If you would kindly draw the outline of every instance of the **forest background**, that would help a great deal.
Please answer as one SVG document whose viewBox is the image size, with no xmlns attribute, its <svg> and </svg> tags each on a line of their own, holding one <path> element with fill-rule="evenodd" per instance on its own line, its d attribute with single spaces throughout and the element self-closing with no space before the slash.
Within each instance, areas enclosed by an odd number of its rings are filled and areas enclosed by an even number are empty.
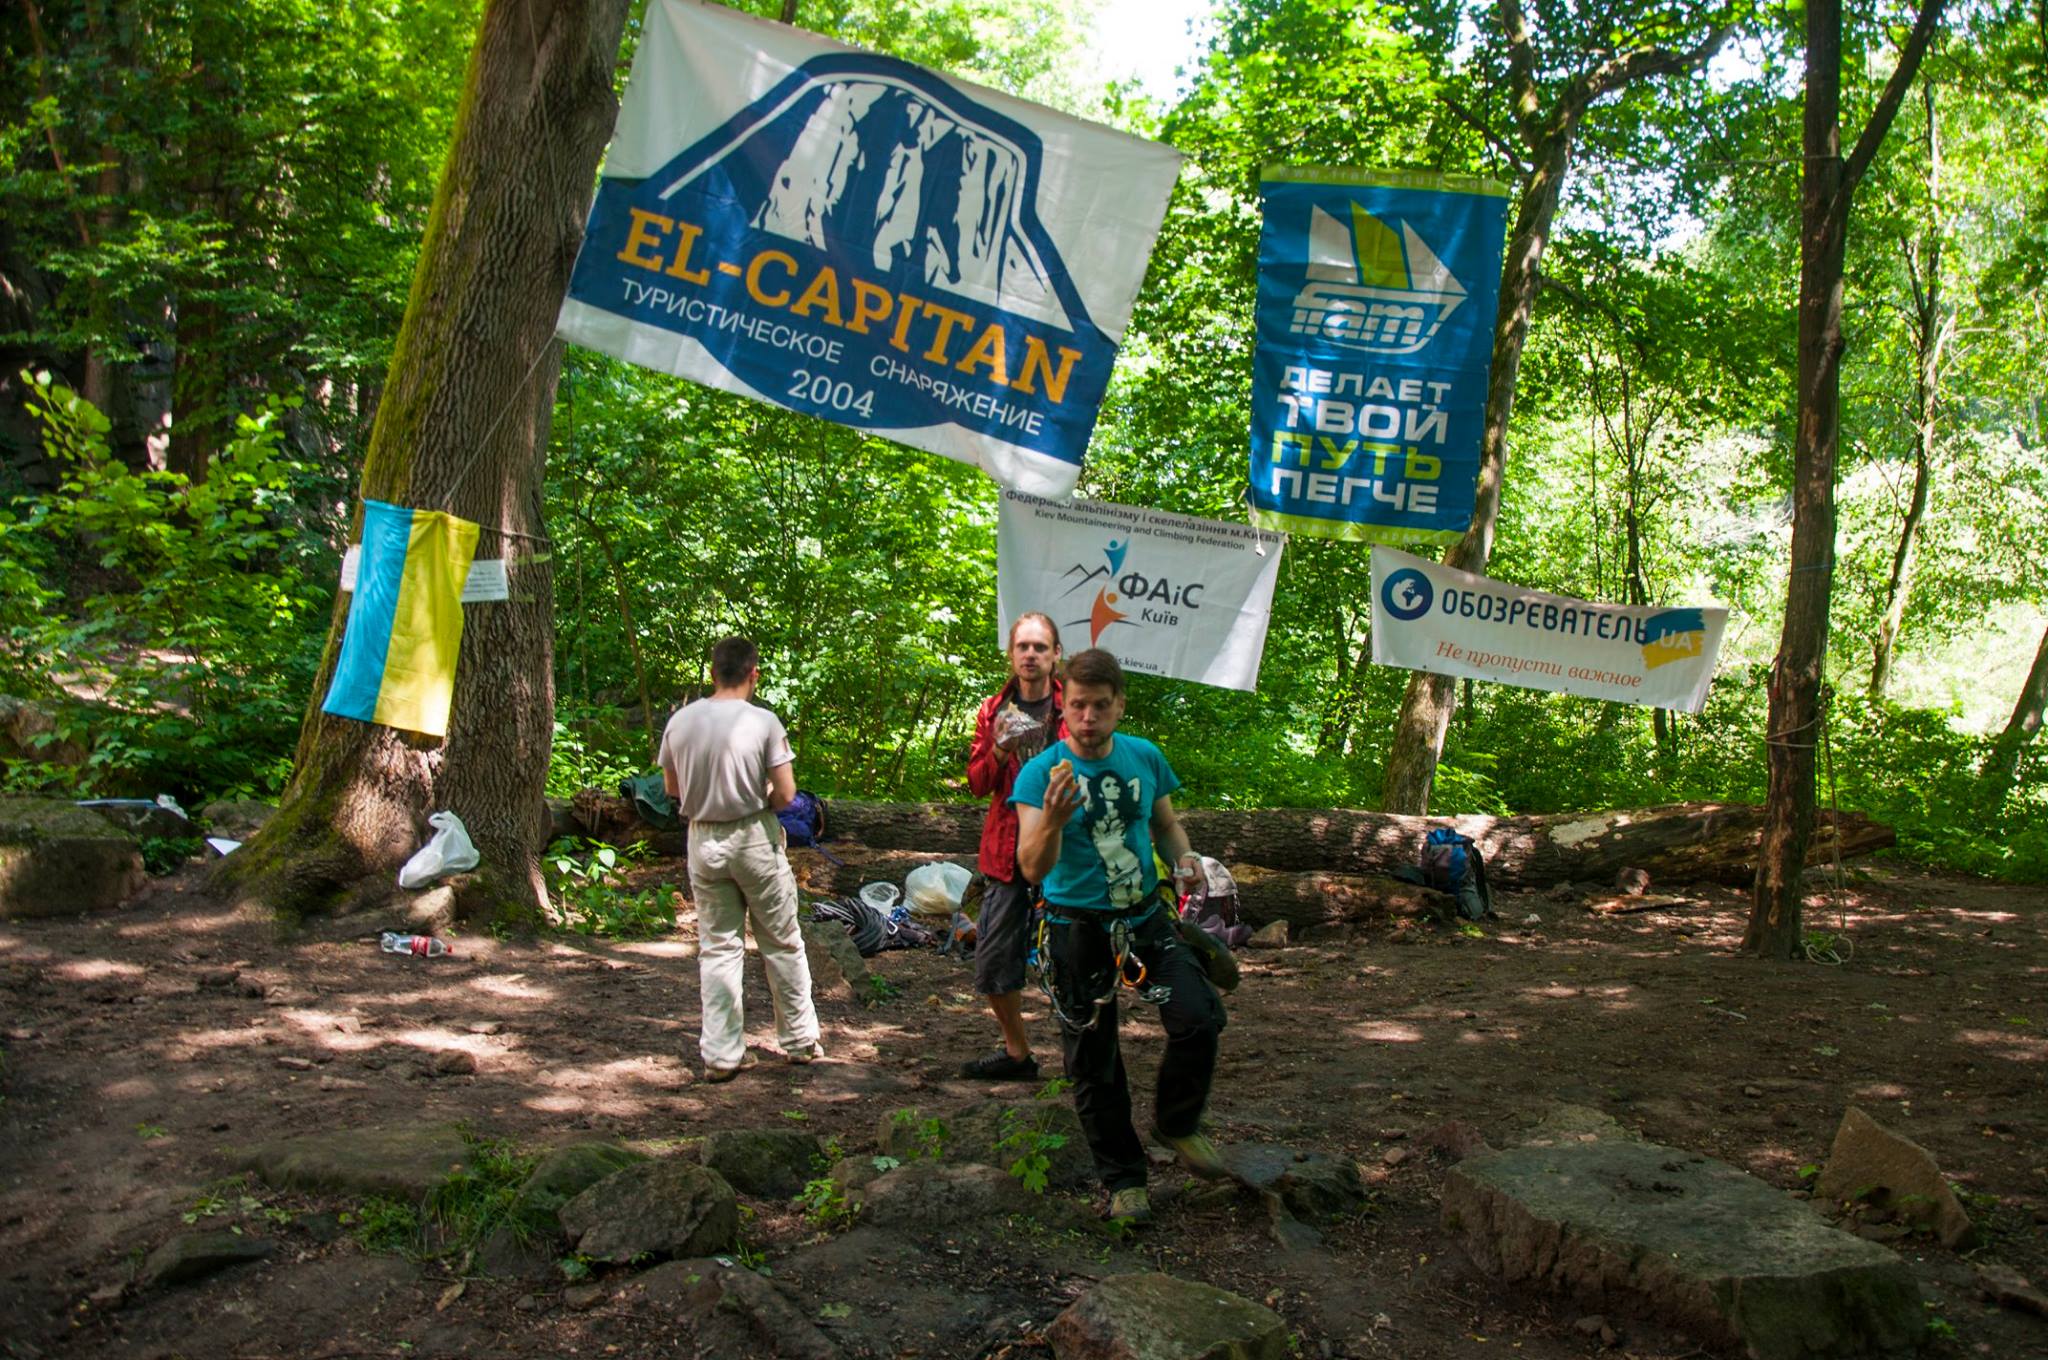
<svg viewBox="0 0 2048 1360">
<path fill-rule="evenodd" d="M 480 6 L 464 1 L 317 6 L 299 0 L 25 1 L 0 16 L 8 74 L 0 112 L 0 679 L 15 737 L 1 752 L 7 788 L 85 794 L 272 795 L 284 785 L 328 629 L 352 501 L 460 92 Z M 1745 9 L 1735 37 L 1700 73 L 1632 85 L 1586 112 L 1521 371 L 1491 576 L 1585 598 L 1732 608 L 1719 678 L 1698 718 L 1489 685 L 1465 685 L 1437 773 L 1431 811 L 1533 812 L 1765 795 L 1766 683 L 1787 590 L 1801 152 L 1798 13 Z M 2048 693 L 2042 404 L 2048 382 L 2048 9 L 1953 6 L 1859 198 L 1849 243 L 1840 502 L 1820 798 L 1891 822 L 1915 858 L 2009 877 L 2048 878 L 2048 781 L 2031 740 Z M 765 650 L 763 696 L 790 724 L 802 783 L 829 797 L 961 798 L 973 707 L 1003 675 L 995 602 L 995 485 L 971 468 L 571 349 L 554 409 L 544 508 L 554 556 L 557 718 L 549 791 L 561 795 L 644 768 L 668 709 L 703 686 L 710 643 L 745 631 Z M 1082 495 L 1228 519 L 1243 516 L 1259 168 L 1268 163 L 1406 166 L 1517 177 L 1498 20 L 1489 6 L 1257 0 L 1220 5 L 1172 98 L 1117 81 L 1088 0 L 802 0 L 799 24 L 1174 143 L 1188 155 L 1083 473 Z M 1371 666 L 1368 555 L 1357 546 L 1296 538 L 1287 547 L 1258 694 L 1135 677 L 1131 726 L 1167 747 L 1198 805 L 1373 806 L 1408 673 Z M 1848 5 L 1844 97 L 1853 125 L 1891 72 L 1909 10 Z M 1596 52 L 1683 28 L 1686 7 L 1630 6 L 1628 32 L 1604 30 L 1568 4 L 1532 6 L 1553 52 Z"/>
</svg>

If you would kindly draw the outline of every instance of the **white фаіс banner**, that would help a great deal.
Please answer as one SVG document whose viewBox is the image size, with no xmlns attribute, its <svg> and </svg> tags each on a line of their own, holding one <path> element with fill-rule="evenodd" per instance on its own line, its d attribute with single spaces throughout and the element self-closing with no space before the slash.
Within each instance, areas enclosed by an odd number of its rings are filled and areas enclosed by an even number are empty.
<svg viewBox="0 0 2048 1360">
<path fill-rule="evenodd" d="M 1697 713 L 1704 707 L 1728 615 L 1726 608 L 1634 606 L 1592 603 L 1509 585 L 1377 545 L 1372 551 L 1374 615 L 1372 639 L 1374 663 L 1461 677 Z"/>
<path fill-rule="evenodd" d="M 1070 495 L 1180 164 L 1174 149 L 781 24 L 686 0 L 649 0 L 625 98 L 557 328 L 564 338 L 627 360 L 980 466 L 1004 486 L 1046 496 Z"/>
<path fill-rule="evenodd" d="M 1246 526 L 1103 502 L 1041 500 L 1007 491 L 1002 495 L 998 543 L 998 629 L 1005 646 L 1010 625 L 1022 612 L 1044 612 L 1056 622 L 1067 654 L 1097 645 L 1112 652 L 1127 670 L 1242 690 L 1256 687 L 1284 538 Z"/>
</svg>

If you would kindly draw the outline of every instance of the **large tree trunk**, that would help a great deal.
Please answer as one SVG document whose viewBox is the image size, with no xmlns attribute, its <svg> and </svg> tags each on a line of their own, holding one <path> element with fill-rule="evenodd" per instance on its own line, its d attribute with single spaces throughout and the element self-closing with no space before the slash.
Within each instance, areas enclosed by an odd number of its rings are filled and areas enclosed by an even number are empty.
<svg viewBox="0 0 2048 1360">
<path fill-rule="evenodd" d="M 1786 612 L 1779 650 L 1770 674 L 1767 731 L 1768 791 L 1762 853 L 1754 883 L 1754 906 L 1742 949 L 1764 958 L 1791 959 L 1802 942 L 1802 869 L 1807 861 L 1815 811 L 1815 750 L 1821 734 L 1822 679 L 1828 630 L 1835 543 L 1834 481 L 1839 429 L 1839 374 L 1842 349 L 1843 267 L 1853 190 L 1872 160 L 1923 57 L 1944 0 L 1924 0 L 1913 31 L 1865 128 L 1846 162 L 1839 152 L 1841 0 L 1808 0 L 1796 440 L 1794 452 L 1794 521 Z"/>
<path fill-rule="evenodd" d="M 348 597 L 339 599 L 300 737 L 295 774 L 278 814 L 256 839 L 221 864 L 225 884 L 288 914 L 328 909 L 357 892 L 377 892 L 422 840 L 428 813 L 451 808 L 466 822 L 483 863 L 458 897 L 464 914 L 533 922 L 545 897 L 536 856 L 553 715 L 551 573 L 540 504 L 546 436 L 561 359 L 552 334 L 593 188 L 596 164 L 615 117 L 612 81 L 628 0 L 488 0 L 466 75 L 464 95 L 365 462 L 361 495 L 419 508 L 444 508 L 484 525 L 477 556 L 510 558 L 511 601 L 468 606 L 449 734 L 444 742 L 321 713 L 346 618 Z"/>
<path fill-rule="evenodd" d="M 1540 266 L 1551 232 L 1580 119 L 1594 100 L 1644 78 L 1693 70 L 1711 58 L 1728 36 L 1728 28 L 1712 28 L 1699 46 L 1683 53 L 1651 48 L 1604 54 L 1597 65 L 1572 77 L 1544 109 L 1537 74 L 1547 64 L 1539 59 L 1519 0 L 1499 0 L 1500 17 L 1509 49 L 1515 126 L 1531 157 L 1516 212 L 1502 275 L 1472 523 L 1464 536 L 1445 553 L 1446 565 L 1482 574 L 1488 561 L 1498 513 L 1520 360 L 1526 342 L 1540 280 Z M 1457 701 L 1453 678 L 1417 671 L 1409 682 L 1391 742 L 1381 803 L 1383 812 L 1426 813 L 1445 735 Z"/>
<path fill-rule="evenodd" d="M 1980 776 L 1989 801 L 1995 804 L 2002 801 L 2016 781 L 2022 752 L 2042 726 L 2044 709 L 2048 709 L 2048 628 L 2044 633 L 2031 669 L 2023 685 L 2008 723 L 1994 743 Z"/>
</svg>

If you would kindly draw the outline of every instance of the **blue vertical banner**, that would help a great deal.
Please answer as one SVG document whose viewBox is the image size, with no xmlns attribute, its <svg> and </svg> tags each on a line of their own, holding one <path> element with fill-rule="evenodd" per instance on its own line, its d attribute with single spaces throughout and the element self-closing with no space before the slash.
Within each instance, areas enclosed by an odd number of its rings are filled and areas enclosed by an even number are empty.
<svg viewBox="0 0 2048 1360">
<path fill-rule="evenodd" d="M 630 79 L 557 329 L 561 337 L 614 356 L 976 465 L 1009 489 L 1057 499 L 1071 494 L 1180 164 L 1177 151 L 914 65 L 710 4 L 648 0 Z"/>
<path fill-rule="evenodd" d="M 1255 524 L 1298 533 L 1356 541 L 1419 544 L 1455 542 L 1471 524 L 1491 357 L 1506 213 L 1507 187 L 1485 179 L 1436 173 L 1315 167 L 1269 167 L 1262 176 L 1263 228 L 1260 242 L 1250 463 L 1250 498 Z"/>
</svg>

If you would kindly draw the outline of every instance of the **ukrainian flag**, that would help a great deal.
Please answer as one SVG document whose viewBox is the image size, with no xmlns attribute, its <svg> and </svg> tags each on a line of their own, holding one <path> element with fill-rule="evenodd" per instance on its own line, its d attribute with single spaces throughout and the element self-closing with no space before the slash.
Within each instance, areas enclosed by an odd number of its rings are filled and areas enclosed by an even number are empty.
<svg viewBox="0 0 2048 1360">
<path fill-rule="evenodd" d="M 1642 654 L 1647 668 L 1654 669 L 1671 662 L 1696 659 L 1703 655 L 1706 625 L 1703 610 L 1696 608 L 1682 608 L 1662 612 L 1649 618 L 1642 626 L 1646 640 L 1642 645 Z"/>
<path fill-rule="evenodd" d="M 439 511 L 422 511 L 366 500 L 357 578 L 337 665 L 323 712 L 436 736 L 445 736 L 464 621 L 460 598 L 479 539 L 480 525 Z"/>
</svg>

